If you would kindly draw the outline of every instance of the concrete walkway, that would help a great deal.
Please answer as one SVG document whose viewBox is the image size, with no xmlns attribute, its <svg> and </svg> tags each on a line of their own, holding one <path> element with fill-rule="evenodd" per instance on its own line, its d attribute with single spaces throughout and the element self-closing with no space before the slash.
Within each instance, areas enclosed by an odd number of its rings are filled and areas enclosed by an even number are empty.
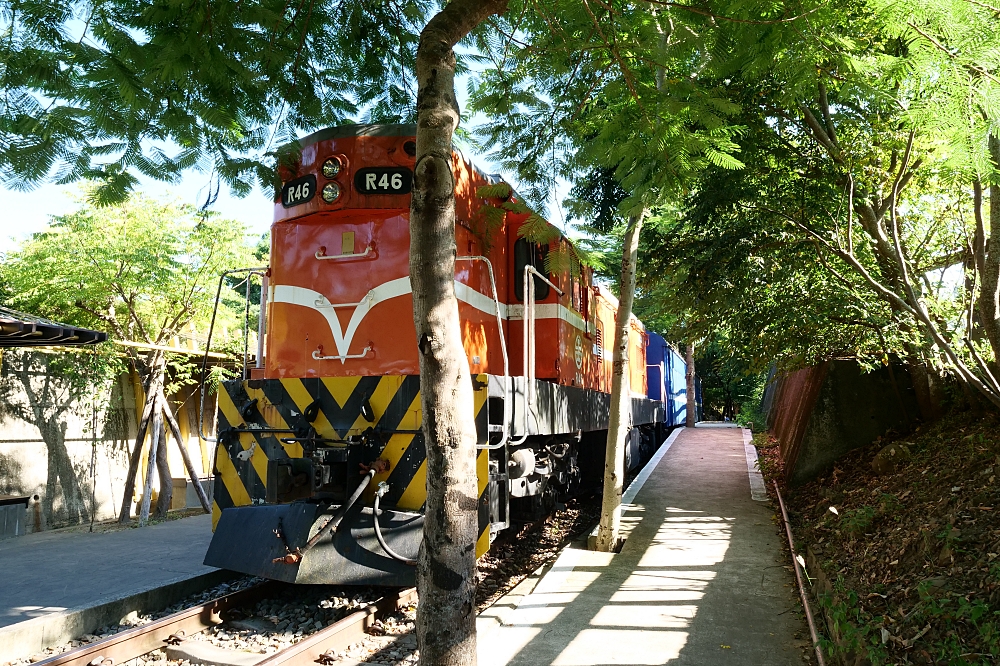
<svg viewBox="0 0 1000 666">
<path fill-rule="evenodd" d="M 521 665 L 595 666 L 609 664 L 734 665 L 777 666 L 810 663 L 809 643 L 792 577 L 788 570 L 770 504 L 752 501 L 743 433 L 738 427 L 700 427 L 680 431 L 656 465 L 622 517 L 629 537 L 620 554 L 606 554 L 568 547 L 529 594 L 508 596 L 480 617 L 479 658 L 480 666 Z"/>
<path fill-rule="evenodd" d="M 160 523 L 141 529 L 128 529 L 106 533 L 71 531 L 42 532 L 0 541 L 0 627 L 80 606 L 99 604 L 125 595 L 216 570 L 202 564 L 211 536 L 211 515 L 202 515 Z"/>
<path fill-rule="evenodd" d="M 76 530 L 59 530 L 28 535 L 0 541 L 0 665 L 12 659 L 31 655 L 118 621 L 130 612 L 164 608 L 190 594 L 201 591 L 231 577 L 231 573 L 204 566 L 202 562 L 211 537 L 211 516 L 199 516 L 174 520 L 139 529 L 92 533 Z"/>
</svg>

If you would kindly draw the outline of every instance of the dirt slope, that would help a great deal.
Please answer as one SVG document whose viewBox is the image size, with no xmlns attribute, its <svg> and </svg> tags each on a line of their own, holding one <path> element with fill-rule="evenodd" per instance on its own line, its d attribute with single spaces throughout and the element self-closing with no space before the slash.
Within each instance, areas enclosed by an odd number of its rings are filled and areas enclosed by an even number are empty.
<svg viewBox="0 0 1000 666">
<path fill-rule="evenodd" d="M 832 663 L 911 664 L 996 664 L 1000 659 L 1000 430 L 996 417 L 975 418 L 966 413 L 954 415 L 895 442 L 902 447 L 881 476 L 873 470 L 873 458 L 889 443 L 882 440 L 848 455 L 825 477 L 800 488 L 785 491 L 799 552 L 808 553 L 813 595 L 828 618 L 824 633 Z M 758 439 L 765 475 L 781 478 L 774 443 Z"/>
</svg>

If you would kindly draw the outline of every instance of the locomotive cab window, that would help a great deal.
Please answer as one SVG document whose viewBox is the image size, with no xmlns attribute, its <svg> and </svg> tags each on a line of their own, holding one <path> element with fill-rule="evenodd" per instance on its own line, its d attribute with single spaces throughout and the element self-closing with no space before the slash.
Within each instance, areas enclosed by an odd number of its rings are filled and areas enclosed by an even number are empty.
<svg viewBox="0 0 1000 666">
<path fill-rule="evenodd" d="M 519 302 L 524 300 L 524 271 L 526 266 L 530 264 L 540 273 L 548 277 L 545 267 L 545 258 L 548 251 L 548 247 L 529 242 L 526 238 L 519 238 L 514 245 L 514 285 L 515 296 Z M 550 288 L 546 282 L 536 276 L 534 279 L 535 301 L 541 301 L 548 297 Z"/>
</svg>

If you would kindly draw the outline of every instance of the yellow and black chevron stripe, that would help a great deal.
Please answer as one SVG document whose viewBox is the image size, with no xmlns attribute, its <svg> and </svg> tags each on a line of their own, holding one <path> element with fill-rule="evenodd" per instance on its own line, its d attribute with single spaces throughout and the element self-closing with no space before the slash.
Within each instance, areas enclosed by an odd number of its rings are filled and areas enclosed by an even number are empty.
<svg viewBox="0 0 1000 666">
<path fill-rule="evenodd" d="M 304 424 L 312 426 L 319 437 L 339 440 L 372 429 L 390 434 L 380 456 L 390 462 L 389 471 L 375 476 L 370 488 L 375 488 L 381 480 L 389 482 L 390 490 L 383 500 L 385 505 L 412 511 L 421 511 L 426 499 L 426 458 L 423 435 L 420 431 L 422 421 L 418 375 L 305 378 L 299 379 L 239 380 L 224 382 L 219 393 L 218 433 L 233 429 L 239 431 L 238 446 L 219 444 L 216 451 L 216 479 L 213 502 L 213 531 L 224 508 L 266 503 L 268 460 L 303 457 L 302 445 L 282 443 L 281 439 L 291 438 L 290 434 L 254 432 L 263 429 L 291 431 Z M 488 551 L 490 527 L 488 450 L 480 450 L 477 455 L 480 536 L 477 545 L 477 556 Z M 488 441 L 487 375 L 478 375 L 474 381 L 477 431 L 480 444 Z M 374 423 L 362 417 L 361 408 L 366 396 L 374 413 Z M 309 407 L 319 410 L 310 423 L 305 420 L 304 414 Z"/>
</svg>

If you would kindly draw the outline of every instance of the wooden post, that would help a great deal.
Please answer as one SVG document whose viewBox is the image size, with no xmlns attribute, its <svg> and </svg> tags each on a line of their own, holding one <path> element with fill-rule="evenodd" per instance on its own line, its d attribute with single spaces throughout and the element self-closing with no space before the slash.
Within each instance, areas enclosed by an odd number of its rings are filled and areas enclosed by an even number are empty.
<svg viewBox="0 0 1000 666">
<path fill-rule="evenodd" d="M 686 355 L 685 353 L 686 367 L 685 375 L 686 381 L 686 396 L 687 400 L 686 417 L 686 427 L 695 427 L 697 420 L 696 374 L 695 369 L 694 352 L 695 342 L 688 342 L 686 346 Z"/>
<path fill-rule="evenodd" d="M 161 390 L 160 399 L 163 406 L 163 412 L 172 434 L 180 450 L 183 461 L 189 476 L 194 486 L 197 495 L 204 511 L 207 513 L 211 513 L 211 505 L 194 467 L 182 438 L 178 423 L 173 415 L 164 395 Z"/>
<path fill-rule="evenodd" d="M 173 488 L 172 477 L 169 466 L 166 435 L 163 420 L 161 415 L 158 438 L 159 443 L 156 455 L 156 464 L 160 486 L 156 510 L 154 516 L 161 519 L 166 517 L 172 502 Z M 164 403 L 158 399 L 158 408 L 162 409 Z"/>
<path fill-rule="evenodd" d="M 134 493 L 136 479 L 141 459 L 141 454 L 152 415 L 155 398 L 162 386 L 164 368 L 162 364 L 162 355 L 158 353 L 151 362 L 151 370 L 145 387 L 146 393 L 142 416 L 139 421 L 135 442 L 131 452 L 119 518 L 119 523 L 124 524 L 130 520 L 132 500 Z"/>
<path fill-rule="evenodd" d="M 156 466 L 156 455 L 159 442 L 159 437 L 162 426 L 162 411 L 155 407 L 159 397 L 153 393 L 152 430 L 142 500 L 139 517 L 139 527 L 143 526 L 148 522 L 150 511 L 153 474 Z"/>
</svg>

